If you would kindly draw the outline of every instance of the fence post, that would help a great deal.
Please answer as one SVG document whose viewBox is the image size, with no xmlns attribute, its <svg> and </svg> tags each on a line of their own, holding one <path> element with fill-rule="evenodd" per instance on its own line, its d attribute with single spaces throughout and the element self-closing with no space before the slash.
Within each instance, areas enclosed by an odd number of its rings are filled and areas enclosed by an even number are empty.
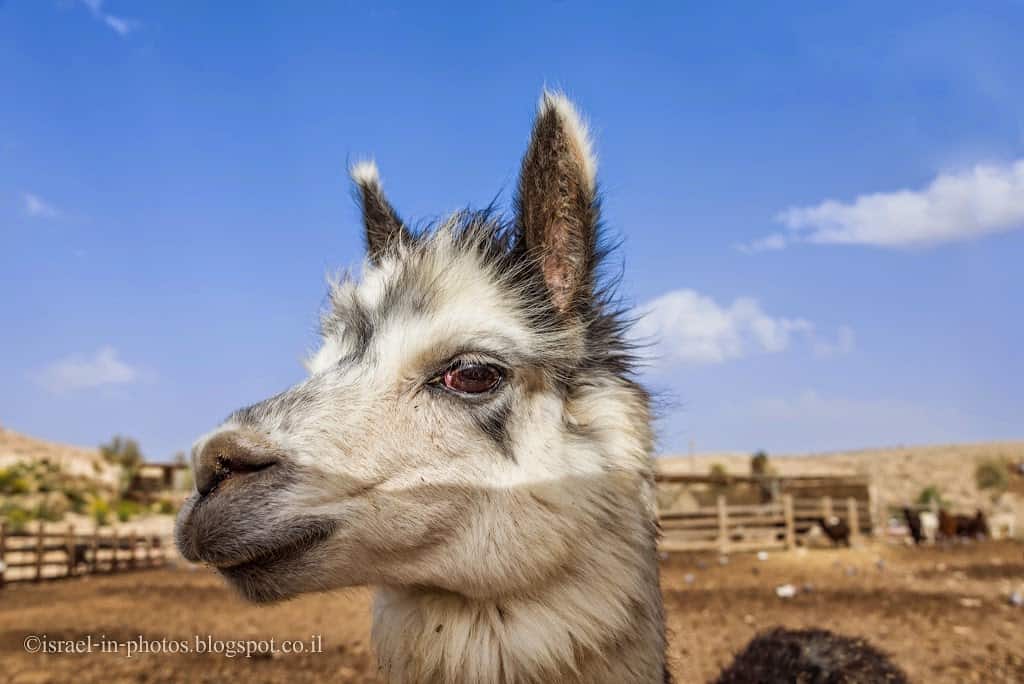
<svg viewBox="0 0 1024 684">
<path fill-rule="evenodd" d="M 0 520 L 0 589 L 4 588 L 6 568 L 5 557 L 7 537 L 7 520 Z"/>
<path fill-rule="evenodd" d="M 116 524 L 112 526 L 112 549 L 111 572 L 117 572 L 119 568 L 118 552 L 119 550 L 119 538 L 117 525 Z"/>
<path fill-rule="evenodd" d="M 785 526 L 785 545 L 787 549 L 791 549 L 795 548 L 795 527 L 793 503 L 793 498 L 791 494 L 785 494 L 782 498 L 783 510 Z"/>
<path fill-rule="evenodd" d="M 831 496 L 822 496 L 821 503 L 822 515 L 825 519 L 827 523 L 830 518 L 834 516 Z"/>
<path fill-rule="evenodd" d="M 849 497 L 847 500 L 847 513 L 848 525 L 850 529 L 851 543 L 859 541 L 860 535 L 859 515 L 857 502 L 855 498 Z"/>
<path fill-rule="evenodd" d="M 726 497 L 720 494 L 717 498 L 718 528 L 718 540 L 720 553 L 728 553 L 729 538 L 728 531 L 728 511 L 726 503 Z"/>
<path fill-rule="evenodd" d="M 129 567 L 134 570 L 136 567 L 136 557 L 137 537 L 137 533 L 134 529 L 129 537 L 130 554 Z"/>
<path fill-rule="evenodd" d="M 95 574 L 98 569 L 99 530 L 99 526 L 95 525 L 91 543 L 91 557 L 89 563 L 88 572 L 91 574 Z"/>
<path fill-rule="evenodd" d="M 70 577 L 73 575 L 76 568 L 75 548 L 74 539 L 74 526 L 69 523 L 65 537 L 65 550 L 67 557 L 67 565 L 66 576 Z"/>
<path fill-rule="evenodd" d="M 42 578 L 42 571 L 44 552 L 45 535 L 44 530 L 44 523 L 41 519 L 38 523 L 35 566 L 35 581 L 39 582 Z"/>
</svg>

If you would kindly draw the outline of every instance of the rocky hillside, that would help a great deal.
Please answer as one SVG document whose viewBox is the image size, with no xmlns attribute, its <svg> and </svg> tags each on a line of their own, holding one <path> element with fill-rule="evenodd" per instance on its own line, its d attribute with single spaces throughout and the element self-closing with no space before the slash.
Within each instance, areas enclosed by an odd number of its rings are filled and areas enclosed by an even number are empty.
<svg viewBox="0 0 1024 684">
<path fill-rule="evenodd" d="M 104 460 L 98 449 L 80 447 L 51 442 L 31 437 L 0 427 L 0 468 L 5 468 L 18 463 L 32 463 L 47 462 L 58 467 L 67 476 L 91 480 L 104 486 L 115 487 L 118 482 L 119 472 L 116 466 Z"/>
</svg>

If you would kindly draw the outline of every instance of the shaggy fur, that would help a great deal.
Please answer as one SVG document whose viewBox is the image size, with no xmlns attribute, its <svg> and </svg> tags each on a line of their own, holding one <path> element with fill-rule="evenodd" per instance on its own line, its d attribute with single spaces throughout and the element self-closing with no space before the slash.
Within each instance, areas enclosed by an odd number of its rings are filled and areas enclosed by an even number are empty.
<svg viewBox="0 0 1024 684">
<path fill-rule="evenodd" d="M 361 276 L 334 281 L 321 324 L 323 343 L 307 362 L 309 377 L 294 388 L 237 412 L 193 447 L 197 490 L 180 513 L 176 540 L 186 558 L 212 563 L 244 596 L 257 601 L 276 600 L 303 592 L 366 584 L 377 586 L 373 634 L 382 674 L 390 682 L 659 682 L 666 680 L 664 623 L 658 577 L 649 398 L 632 377 L 632 354 L 624 338 L 625 321 L 598 280 L 602 251 L 594 159 L 583 121 L 563 95 L 544 93 L 524 161 L 512 220 L 490 211 L 460 212 L 417 234 L 411 233 L 385 196 L 375 164 L 364 162 L 351 169 L 365 225 L 367 257 Z M 478 396 L 453 392 L 442 383 L 447 372 L 473 364 L 496 368 L 501 382 Z"/>
</svg>

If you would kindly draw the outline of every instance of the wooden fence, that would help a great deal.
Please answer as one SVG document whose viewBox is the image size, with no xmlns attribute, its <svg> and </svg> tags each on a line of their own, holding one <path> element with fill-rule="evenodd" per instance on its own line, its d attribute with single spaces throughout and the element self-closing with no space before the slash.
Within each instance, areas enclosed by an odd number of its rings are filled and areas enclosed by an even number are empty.
<svg viewBox="0 0 1024 684">
<path fill-rule="evenodd" d="M 661 550 L 670 552 L 714 550 L 723 553 L 758 550 L 791 549 L 797 545 L 797 541 L 817 525 L 819 519 L 837 517 L 845 521 L 851 530 L 851 543 L 863 535 L 872 533 L 870 510 L 866 503 L 851 497 L 842 502 L 833 502 L 829 496 L 817 500 L 797 499 L 788 494 L 782 496 L 780 501 L 753 505 L 729 505 L 725 496 L 719 496 L 715 507 L 683 511 L 661 511 L 659 517 L 662 530 Z"/>
<path fill-rule="evenodd" d="M 48 531 L 41 523 L 35 531 L 13 531 L 6 522 L 0 522 L 0 589 L 8 582 L 58 579 L 102 572 L 116 572 L 163 566 L 168 558 L 168 540 L 155 535 L 143 536 L 131 531 L 122 531 L 115 528 L 107 530 L 94 530 L 89 534 L 77 533 L 70 524 L 64 531 Z"/>
</svg>

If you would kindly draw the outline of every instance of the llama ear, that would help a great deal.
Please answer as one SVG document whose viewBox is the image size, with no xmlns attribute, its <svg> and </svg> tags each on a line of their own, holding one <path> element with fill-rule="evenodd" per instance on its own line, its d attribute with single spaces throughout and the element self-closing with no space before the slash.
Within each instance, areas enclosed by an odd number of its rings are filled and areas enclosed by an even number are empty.
<svg viewBox="0 0 1024 684">
<path fill-rule="evenodd" d="M 563 313 L 578 311 L 591 294 L 596 255 L 596 236 L 599 214 L 595 183 L 596 164 L 585 124 L 573 105 L 563 94 L 546 91 L 541 96 L 529 146 L 523 160 L 517 196 L 517 226 L 519 243 L 539 264 L 555 307 Z"/>
<path fill-rule="evenodd" d="M 362 161 L 350 167 L 350 175 L 356 186 L 357 198 L 361 208 L 364 223 L 367 252 L 370 259 L 376 263 L 389 247 L 403 241 L 411 241 L 411 236 L 401 219 L 387 200 L 383 192 L 376 163 L 372 161 Z"/>
</svg>

